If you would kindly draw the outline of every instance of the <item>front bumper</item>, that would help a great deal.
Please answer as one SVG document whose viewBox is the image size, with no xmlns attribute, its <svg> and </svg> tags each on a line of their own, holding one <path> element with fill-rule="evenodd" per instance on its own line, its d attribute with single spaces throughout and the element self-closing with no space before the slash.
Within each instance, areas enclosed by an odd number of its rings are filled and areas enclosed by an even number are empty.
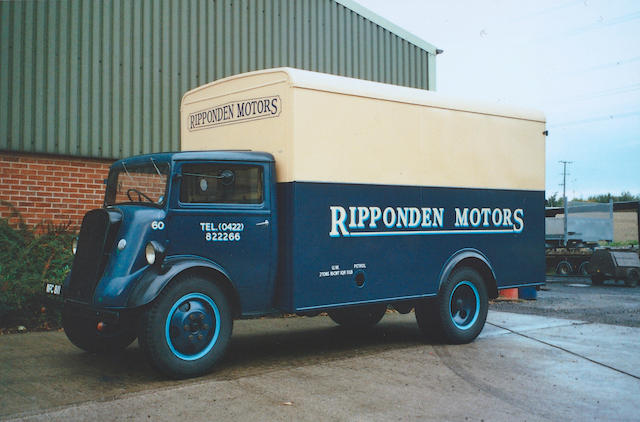
<svg viewBox="0 0 640 422">
<path fill-rule="evenodd" d="M 103 322 L 109 325 L 114 326 L 118 325 L 122 320 L 123 312 L 118 310 L 109 310 L 101 308 L 97 308 L 93 306 L 75 301 L 67 298 L 64 302 L 64 311 L 67 317 L 72 318 L 76 318 L 86 320 L 93 320 L 96 324 L 99 322 Z"/>
</svg>

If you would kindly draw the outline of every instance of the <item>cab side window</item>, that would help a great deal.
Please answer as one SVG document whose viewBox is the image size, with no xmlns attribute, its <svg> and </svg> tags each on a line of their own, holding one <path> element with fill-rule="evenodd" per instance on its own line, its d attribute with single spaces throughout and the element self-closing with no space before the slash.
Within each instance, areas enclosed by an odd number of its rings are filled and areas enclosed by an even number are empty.
<svg viewBox="0 0 640 422">
<path fill-rule="evenodd" d="M 182 181 L 180 195 L 180 202 L 185 203 L 210 203 L 233 204 L 259 204 L 263 202 L 263 170 L 262 166 L 234 164 L 212 163 L 189 163 L 182 166 Z"/>
</svg>

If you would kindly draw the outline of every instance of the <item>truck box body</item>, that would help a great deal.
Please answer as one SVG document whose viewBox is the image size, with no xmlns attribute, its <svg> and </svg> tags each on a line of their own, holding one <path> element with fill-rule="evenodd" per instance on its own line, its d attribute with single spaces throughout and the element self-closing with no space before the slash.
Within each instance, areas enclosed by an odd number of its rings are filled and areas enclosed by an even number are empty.
<svg viewBox="0 0 640 422">
<path fill-rule="evenodd" d="M 279 68 L 229 77 L 185 93 L 181 106 L 181 150 L 251 150 L 272 153 L 276 161 L 279 252 L 276 276 L 276 308 L 290 312 L 328 308 L 360 303 L 399 301 L 437 295 L 440 276 L 448 260 L 458 252 L 469 249 L 479 251 L 491 265 L 498 288 L 539 284 L 544 281 L 544 117 L 540 113 L 458 102 L 427 91 L 286 68 Z"/>
</svg>

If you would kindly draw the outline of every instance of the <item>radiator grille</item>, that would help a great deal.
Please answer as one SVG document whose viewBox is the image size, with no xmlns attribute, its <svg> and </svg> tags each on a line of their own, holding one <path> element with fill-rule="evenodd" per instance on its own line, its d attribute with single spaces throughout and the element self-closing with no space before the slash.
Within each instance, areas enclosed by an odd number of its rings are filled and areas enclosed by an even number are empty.
<svg viewBox="0 0 640 422">
<path fill-rule="evenodd" d="M 97 284 L 103 273 L 110 252 L 113 246 L 121 218 L 120 214 L 114 211 L 108 211 L 104 209 L 97 209 L 88 212 L 83 219 L 78 240 L 78 245 L 72 268 L 68 289 L 65 293 L 67 297 L 85 302 L 89 302 Z"/>
</svg>

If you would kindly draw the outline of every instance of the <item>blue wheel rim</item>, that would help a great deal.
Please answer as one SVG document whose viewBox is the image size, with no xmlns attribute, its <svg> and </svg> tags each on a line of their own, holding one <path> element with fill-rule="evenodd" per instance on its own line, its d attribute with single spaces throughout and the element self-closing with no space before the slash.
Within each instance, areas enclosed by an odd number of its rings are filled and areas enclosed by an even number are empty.
<svg viewBox="0 0 640 422">
<path fill-rule="evenodd" d="M 172 353 L 182 360 L 191 361 L 199 359 L 209 353 L 217 341 L 220 330 L 220 312 L 214 301 L 209 297 L 200 293 L 190 293 L 177 300 L 169 311 L 165 325 L 165 339 Z"/>
<path fill-rule="evenodd" d="M 461 330 L 468 330 L 474 325 L 478 318 L 480 311 L 480 300 L 477 288 L 470 281 L 460 281 L 454 288 L 450 296 L 449 307 L 451 320 L 456 327 Z"/>
</svg>

